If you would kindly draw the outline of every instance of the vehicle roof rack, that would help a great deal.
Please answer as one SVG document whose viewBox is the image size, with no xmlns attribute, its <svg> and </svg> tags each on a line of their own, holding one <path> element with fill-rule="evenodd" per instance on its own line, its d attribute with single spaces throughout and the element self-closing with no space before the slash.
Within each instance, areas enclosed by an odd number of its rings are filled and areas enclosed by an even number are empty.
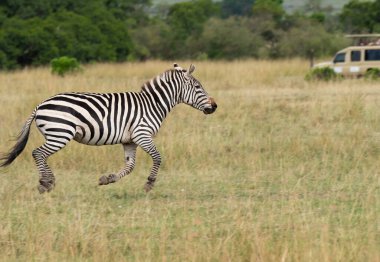
<svg viewBox="0 0 380 262">
<path fill-rule="evenodd" d="M 357 46 L 372 45 L 380 45 L 380 34 L 348 34 L 344 36 L 347 38 L 351 38 L 353 41 L 353 45 Z"/>
</svg>

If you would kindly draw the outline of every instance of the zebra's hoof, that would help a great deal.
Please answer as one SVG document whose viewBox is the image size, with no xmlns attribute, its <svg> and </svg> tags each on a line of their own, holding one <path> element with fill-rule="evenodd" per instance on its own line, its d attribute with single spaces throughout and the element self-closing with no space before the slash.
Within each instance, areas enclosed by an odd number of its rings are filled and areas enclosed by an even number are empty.
<svg viewBox="0 0 380 262">
<path fill-rule="evenodd" d="M 40 194 L 42 194 L 46 192 L 50 192 L 52 189 L 52 187 L 48 188 L 43 185 L 39 184 L 41 185 L 37 185 L 39 186 L 37 187 Z"/>
<path fill-rule="evenodd" d="M 40 183 L 37 188 L 40 194 L 42 194 L 46 192 L 50 192 L 54 187 L 55 186 L 55 182 L 54 180 L 48 181 L 46 181 L 40 180 Z"/>
<path fill-rule="evenodd" d="M 103 176 L 99 178 L 99 185 L 105 185 L 109 184 L 108 178 L 105 176 Z"/>
<path fill-rule="evenodd" d="M 153 186 L 153 184 L 147 183 L 146 183 L 144 187 L 146 193 L 147 193 L 152 190 Z"/>
<path fill-rule="evenodd" d="M 37 190 L 38 188 L 39 193 L 42 194 L 46 192 L 47 190 L 48 189 L 41 185 L 38 185 Z"/>
<path fill-rule="evenodd" d="M 115 183 L 118 179 L 116 175 L 115 174 L 111 174 L 107 176 L 103 176 L 99 178 L 99 185 L 106 185 L 111 183 Z"/>
</svg>

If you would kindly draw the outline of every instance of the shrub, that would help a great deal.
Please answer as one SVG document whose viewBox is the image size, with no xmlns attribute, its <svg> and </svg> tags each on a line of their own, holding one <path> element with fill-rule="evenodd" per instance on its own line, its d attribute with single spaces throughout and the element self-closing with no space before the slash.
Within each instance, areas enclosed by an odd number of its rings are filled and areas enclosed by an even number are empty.
<svg viewBox="0 0 380 262">
<path fill-rule="evenodd" d="M 322 67 L 320 68 L 315 68 L 310 71 L 306 76 L 305 79 L 308 81 L 324 81 L 337 80 L 342 78 L 342 76 L 337 74 L 334 70 L 328 67 Z"/>
<path fill-rule="evenodd" d="M 380 77 L 380 69 L 376 68 L 372 68 L 372 69 L 367 70 L 364 76 L 365 79 L 370 80 L 378 80 Z"/>
<path fill-rule="evenodd" d="M 68 73 L 72 73 L 79 72 L 81 69 L 80 65 L 76 58 L 75 58 L 64 56 L 57 58 L 51 60 L 51 72 L 58 75 L 62 77 Z"/>
</svg>

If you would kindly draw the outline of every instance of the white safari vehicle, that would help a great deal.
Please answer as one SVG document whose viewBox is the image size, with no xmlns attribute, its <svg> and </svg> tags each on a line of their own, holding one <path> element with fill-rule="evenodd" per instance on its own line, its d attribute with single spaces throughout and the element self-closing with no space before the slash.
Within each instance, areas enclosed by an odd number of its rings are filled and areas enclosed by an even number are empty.
<svg viewBox="0 0 380 262">
<path fill-rule="evenodd" d="M 380 42 L 379 40 L 368 45 L 351 46 L 337 52 L 335 56 L 332 61 L 317 64 L 312 68 L 330 67 L 337 73 L 342 75 L 346 77 L 360 77 L 365 75 L 369 71 L 373 69 L 380 69 Z"/>
</svg>

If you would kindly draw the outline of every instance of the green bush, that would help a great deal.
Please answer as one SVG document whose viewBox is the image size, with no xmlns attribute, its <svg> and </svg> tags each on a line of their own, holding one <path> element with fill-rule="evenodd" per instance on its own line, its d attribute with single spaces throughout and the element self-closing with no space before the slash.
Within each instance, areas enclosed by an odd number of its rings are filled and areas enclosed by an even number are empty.
<svg viewBox="0 0 380 262">
<path fill-rule="evenodd" d="M 373 68 L 368 70 L 367 70 L 364 76 L 365 79 L 370 80 L 378 80 L 380 77 L 380 69 L 378 68 Z"/>
<path fill-rule="evenodd" d="M 51 72 L 58 75 L 62 77 L 68 73 L 72 73 L 79 72 L 81 69 L 80 65 L 76 58 L 75 58 L 64 56 L 57 58 L 51 60 Z"/>
<path fill-rule="evenodd" d="M 324 81 L 337 80 L 342 78 L 342 76 L 337 74 L 334 70 L 328 67 L 322 67 L 320 68 L 315 68 L 310 71 L 306 76 L 305 79 L 308 81 Z"/>
</svg>

